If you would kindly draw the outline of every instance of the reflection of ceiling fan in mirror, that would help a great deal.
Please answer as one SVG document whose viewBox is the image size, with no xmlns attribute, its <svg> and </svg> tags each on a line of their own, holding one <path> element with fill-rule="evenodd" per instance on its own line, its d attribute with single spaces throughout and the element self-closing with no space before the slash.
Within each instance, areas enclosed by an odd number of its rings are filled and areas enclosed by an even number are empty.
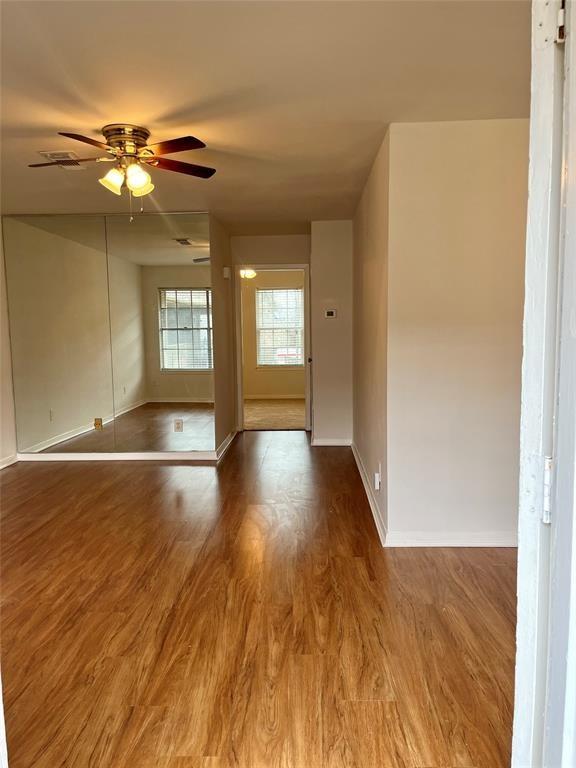
<svg viewBox="0 0 576 768">
<path fill-rule="evenodd" d="M 154 188 L 150 175 L 144 168 L 148 166 L 207 179 L 214 175 L 215 169 L 204 166 L 173 160 L 163 157 L 168 154 L 205 148 L 204 142 L 192 136 L 188 136 L 148 145 L 150 131 L 143 127 L 127 124 L 108 124 L 101 129 L 105 142 L 73 133 L 60 132 L 60 135 L 77 140 L 104 150 L 109 156 L 32 164 L 28 167 L 62 166 L 88 162 L 113 162 L 114 166 L 99 180 L 102 185 L 119 196 L 124 186 L 128 188 L 132 195 L 140 197 L 152 192 Z"/>
</svg>

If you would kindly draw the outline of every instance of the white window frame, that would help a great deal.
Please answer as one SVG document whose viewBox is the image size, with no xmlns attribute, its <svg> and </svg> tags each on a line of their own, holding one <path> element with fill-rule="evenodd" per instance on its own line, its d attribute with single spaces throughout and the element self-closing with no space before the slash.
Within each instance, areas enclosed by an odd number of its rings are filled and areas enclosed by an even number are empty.
<svg viewBox="0 0 576 768">
<path fill-rule="evenodd" d="M 213 317 L 213 304 L 212 291 L 211 287 L 162 287 L 158 288 L 158 332 L 159 354 L 159 364 L 160 372 L 164 374 L 173 374 L 194 372 L 199 373 L 212 372 L 214 368 Z M 164 360 L 163 331 L 177 331 L 180 330 L 208 330 L 210 366 L 198 368 L 170 367 L 165 367 Z M 180 292 L 184 291 L 195 292 L 205 292 L 207 298 L 208 312 L 208 326 L 196 327 L 192 325 L 189 329 L 185 329 L 176 327 L 172 328 L 163 327 L 161 314 L 162 306 L 162 294 L 169 291 Z"/>
<path fill-rule="evenodd" d="M 255 314 L 256 358 L 256 368 L 260 370 L 275 371 L 300 371 L 305 368 L 306 350 L 305 327 L 305 292 L 303 287 L 296 287 L 276 286 L 270 287 L 266 286 L 255 289 L 254 295 L 255 309 Z M 302 307 L 302 325 L 300 329 L 301 337 L 302 363 L 296 364 L 266 363 L 259 363 L 259 354 L 260 346 L 259 342 L 260 330 L 267 330 L 265 329 L 260 329 L 258 323 L 258 294 L 272 291 L 299 291 L 301 295 Z M 289 330 L 295 330 L 292 328 L 285 327 Z"/>
</svg>

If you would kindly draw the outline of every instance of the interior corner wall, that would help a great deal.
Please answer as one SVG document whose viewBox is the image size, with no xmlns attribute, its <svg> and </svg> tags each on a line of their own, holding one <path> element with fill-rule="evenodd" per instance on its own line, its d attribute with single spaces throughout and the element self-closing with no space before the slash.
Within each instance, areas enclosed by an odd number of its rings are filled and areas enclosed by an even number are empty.
<svg viewBox="0 0 576 768">
<path fill-rule="evenodd" d="M 146 379 L 144 329 L 142 293 L 142 266 L 127 260 L 108 253 L 108 275 L 114 398 L 114 411 L 117 416 L 146 402 Z"/>
<path fill-rule="evenodd" d="M 488 120 L 476 121 L 392 125 L 390 129 L 390 168 L 388 314 L 388 544 L 515 545 L 517 528 L 522 325 L 528 153 L 528 120 Z"/>
<path fill-rule="evenodd" d="M 353 450 L 362 475 L 380 538 L 384 542 L 388 525 L 387 510 L 387 340 L 389 193 L 390 140 L 388 131 L 377 155 L 357 208 L 353 224 L 353 317 Z M 378 471 L 381 477 L 380 489 L 375 490 L 373 478 Z"/>
<path fill-rule="evenodd" d="M 12 369 L 6 288 L 5 269 L 2 237 L 2 233 L 0 228 L 0 345 L 0 408 L 0 469 L 16 461 L 17 448 L 16 443 L 15 416 L 12 376 Z"/>
<path fill-rule="evenodd" d="M 353 260 L 352 247 L 353 230 L 352 221 L 312 221 L 311 230 L 311 326 L 313 414 L 312 437 L 313 444 L 331 444 L 350 445 L 352 441 L 352 356 L 353 316 L 352 283 Z M 324 315 L 327 309 L 336 309 L 336 316 L 330 319 Z"/>
<path fill-rule="evenodd" d="M 214 217 L 210 215 L 210 247 L 213 315 L 214 357 L 215 440 L 217 450 L 236 430 L 237 421 L 236 414 L 236 397 L 237 389 L 234 345 L 235 323 L 234 302 L 232 284 L 232 260 L 229 234 L 221 223 Z M 226 266 L 229 274 L 225 275 Z"/>
</svg>

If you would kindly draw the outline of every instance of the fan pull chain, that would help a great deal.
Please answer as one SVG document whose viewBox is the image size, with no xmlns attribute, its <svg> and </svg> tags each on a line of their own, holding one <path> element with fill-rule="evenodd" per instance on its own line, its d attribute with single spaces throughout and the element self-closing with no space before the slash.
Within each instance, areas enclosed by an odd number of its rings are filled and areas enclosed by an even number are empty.
<svg viewBox="0 0 576 768">
<path fill-rule="evenodd" d="M 130 213 L 129 222 L 132 223 L 134 219 L 133 213 L 132 210 L 132 193 L 130 189 L 129 190 L 129 201 Z"/>
</svg>

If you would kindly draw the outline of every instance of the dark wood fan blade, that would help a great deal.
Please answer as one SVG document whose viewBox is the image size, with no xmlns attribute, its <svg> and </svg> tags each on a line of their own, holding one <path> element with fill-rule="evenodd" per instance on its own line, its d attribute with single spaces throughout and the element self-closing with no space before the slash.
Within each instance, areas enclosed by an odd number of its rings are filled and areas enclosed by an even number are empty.
<svg viewBox="0 0 576 768">
<path fill-rule="evenodd" d="M 59 136 L 60 135 L 70 138 L 98 147 L 107 151 L 114 151 L 111 147 L 104 143 L 100 141 L 96 140 L 92 138 L 73 133 L 59 132 Z"/>
<path fill-rule="evenodd" d="M 202 178 L 209 178 L 215 174 L 216 170 L 212 168 L 173 160 L 165 158 L 153 158 L 151 162 L 153 166 L 161 169 L 173 171 L 190 175 Z"/>
<path fill-rule="evenodd" d="M 103 158 L 96 157 L 92 158 L 65 159 L 59 161 L 42 163 L 31 164 L 27 167 L 40 167 L 70 165 L 74 165 L 79 163 L 100 161 L 101 160 L 108 161 L 109 158 Z"/>
<path fill-rule="evenodd" d="M 204 142 L 192 136 L 188 136 L 162 142 L 145 147 L 145 150 L 151 150 L 155 156 L 157 156 L 203 148 L 206 146 Z"/>
</svg>

